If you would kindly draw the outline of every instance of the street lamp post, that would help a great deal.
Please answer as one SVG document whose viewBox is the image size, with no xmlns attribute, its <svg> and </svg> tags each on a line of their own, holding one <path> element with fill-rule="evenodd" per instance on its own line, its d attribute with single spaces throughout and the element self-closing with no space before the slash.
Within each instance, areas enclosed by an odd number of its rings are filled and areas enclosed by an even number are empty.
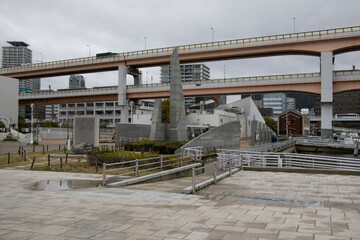
<svg viewBox="0 0 360 240">
<path fill-rule="evenodd" d="M 33 144 L 33 113 L 34 105 L 33 103 L 30 105 L 31 109 L 31 124 L 30 139 L 31 137 L 30 141 L 30 144 Z"/>
<path fill-rule="evenodd" d="M 295 16 L 293 19 L 294 31 L 295 34 Z"/>
<path fill-rule="evenodd" d="M 145 51 L 146 49 L 146 36 L 144 37 L 145 45 Z"/>
<path fill-rule="evenodd" d="M 214 42 L 214 28 L 211 28 L 212 32 L 212 42 Z"/>
<path fill-rule="evenodd" d="M 90 45 L 86 45 L 89 49 L 89 57 L 91 57 L 91 46 Z"/>
</svg>

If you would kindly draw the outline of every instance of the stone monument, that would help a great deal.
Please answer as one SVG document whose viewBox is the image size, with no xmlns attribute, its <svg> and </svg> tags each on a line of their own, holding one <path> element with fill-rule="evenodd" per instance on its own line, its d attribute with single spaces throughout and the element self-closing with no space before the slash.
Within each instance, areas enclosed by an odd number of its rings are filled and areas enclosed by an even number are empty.
<svg viewBox="0 0 360 240">
<path fill-rule="evenodd" d="M 156 100 L 152 117 L 152 121 L 150 135 L 150 140 L 163 141 L 188 141 L 188 137 L 187 133 L 185 108 L 183 92 L 181 79 L 180 74 L 180 64 L 179 60 L 178 51 L 176 47 L 171 56 L 170 61 L 170 124 L 162 123 L 161 118 L 162 111 L 161 110 L 161 100 L 159 99 Z"/>
<path fill-rule="evenodd" d="M 73 145 L 72 149 L 76 149 L 82 146 L 87 146 L 98 147 L 99 145 L 99 120 L 98 116 L 76 116 L 78 117 L 74 117 L 73 128 Z"/>
</svg>

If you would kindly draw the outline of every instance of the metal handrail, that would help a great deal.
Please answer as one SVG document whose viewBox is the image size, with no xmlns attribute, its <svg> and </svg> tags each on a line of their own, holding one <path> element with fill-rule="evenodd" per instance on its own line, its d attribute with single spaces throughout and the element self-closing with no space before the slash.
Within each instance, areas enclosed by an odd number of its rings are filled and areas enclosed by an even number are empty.
<svg viewBox="0 0 360 240">
<path fill-rule="evenodd" d="M 182 154 L 178 154 L 156 157 L 149 158 L 143 159 L 139 159 L 128 161 L 119 162 L 113 163 L 103 163 L 103 186 L 105 186 L 107 178 L 106 177 L 106 173 L 131 169 L 135 170 L 132 172 L 128 172 L 115 175 L 118 176 L 122 176 L 136 173 L 134 174 L 137 178 L 140 172 L 142 172 L 157 169 L 163 170 L 163 168 L 175 166 L 177 165 L 181 167 L 184 164 L 191 162 L 195 162 L 200 159 L 198 159 L 198 155 L 194 153 L 194 154 L 186 156 Z M 116 168 L 108 169 L 106 168 L 113 166 L 124 165 L 125 164 L 133 164 L 132 166 Z M 152 165 L 158 165 L 157 167 L 153 167 L 142 169 L 138 169 L 150 166 Z M 155 162 L 145 163 L 148 161 L 158 160 L 160 161 L 153 161 Z M 143 164 L 139 164 L 140 161 Z M 201 154 L 202 157 L 202 151 Z"/>
<path fill-rule="evenodd" d="M 304 40 L 318 38 L 323 38 L 327 35 L 333 36 L 338 34 L 347 35 L 360 31 L 360 26 L 355 26 L 351 27 L 341 28 L 323 30 L 304 32 L 288 34 L 274 35 L 241 39 L 220 41 L 177 46 L 179 52 L 192 52 L 200 50 L 223 48 L 231 46 L 237 46 L 242 47 L 262 44 L 265 42 L 272 42 L 270 43 L 295 41 L 299 39 L 299 38 Z M 56 65 L 59 67 L 63 67 L 81 65 L 119 61 L 123 61 L 140 57 L 150 57 L 156 55 L 170 55 L 175 48 L 176 47 L 165 47 L 156 49 L 144 50 L 121 53 L 112 56 L 99 58 L 95 56 L 82 58 L 64 60 L 49 62 L 32 64 L 8 68 L 0 68 L 0 74 L 5 73 L 9 73 L 24 70 L 46 69 Z"/>
<path fill-rule="evenodd" d="M 195 194 L 196 192 L 196 177 L 202 176 L 206 174 L 212 174 L 212 178 L 215 184 L 216 184 L 217 169 L 218 161 L 215 161 L 213 165 L 206 166 L 195 168 L 192 169 L 192 193 Z M 200 174 L 196 174 L 196 172 L 199 170 L 204 170 L 204 173 Z M 209 172 L 206 172 L 207 167 L 213 169 Z M 231 168 L 230 166 L 229 172 L 231 172 Z M 231 176 L 231 173 L 230 174 Z"/>
<path fill-rule="evenodd" d="M 218 156 L 219 164 L 220 168 L 224 167 L 229 160 L 233 161 L 235 165 L 244 165 L 250 166 L 259 165 L 263 167 L 275 167 L 284 168 L 298 167 L 320 169 L 347 170 L 348 171 L 360 171 L 360 162 L 358 159 L 350 158 L 339 157 L 329 156 L 309 155 L 305 154 L 285 153 L 270 153 L 252 152 L 248 152 L 236 150 L 218 150 Z"/>
</svg>

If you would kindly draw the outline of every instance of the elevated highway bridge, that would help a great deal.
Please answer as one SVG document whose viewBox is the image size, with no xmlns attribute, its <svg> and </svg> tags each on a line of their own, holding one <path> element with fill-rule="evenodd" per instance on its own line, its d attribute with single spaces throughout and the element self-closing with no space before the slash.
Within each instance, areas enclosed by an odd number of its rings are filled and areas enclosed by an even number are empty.
<svg viewBox="0 0 360 240">
<path fill-rule="evenodd" d="M 321 94 L 321 78 L 320 73 L 304 73 L 302 74 L 294 74 L 248 77 L 236 78 L 216 79 L 204 81 L 189 81 L 183 82 L 183 91 L 185 97 L 196 96 L 225 95 L 260 93 L 291 92 L 298 92 L 314 94 Z M 116 101 L 118 98 L 118 86 L 112 86 L 110 87 L 104 87 L 84 89 L 70 89 L 54 91 L 42 91 L 31 93 L 21 93 L 19 99 L 19 105 L 27 105 L 32 103 L 39 104 L 53 104 L 79 102 L 108 101 Z M 137 99 L 166 98 L 170 96 L 169 88 L 169 84 L 164 83 L 128 85 L 126 99 Z M 338 93 L 357 89 L 360 90 L 360 70 L 354 70 L 352 71 L 335 71 L 333 76 L 334 80 L 334 93 Z"/>
<path fill-rule="evenodd" d="M 166 89 L 158 89 L 156 94 L 154 86 L 152 93 L 138 89 L 136 93 L 126 87 L 126 74 L 134 75 L 135 83 L 139 83 L 136 71 L 139 68 L 167 65 L 170 63 L 170 56 L 176 48 L 179 53 L 179 59 L 181 64 L 190 63 L 273 56 L 288 55 L 307 55 L 320 57 L 321 69 L 319 79 L 313 82 L 305 81 L 301 84 L 293 82 L 276 83 L 271 81 L 257 84 L 260 86 L 247 84 L 248 90 L 240 84 L 230 87 L 223 83 L 224 87 L 220 88 L 220 84 L 213 86 L 190 87 L 184 90 L 185 96 L 220 94 L 231 94 L 251 92 L 256 92 L 255 88 L 264 92 L 290 91 L 321 93 L 321 125 L 322 137 L 326 138 L 331 136 L 333 108 L 333 94 L 337 92 L 348 91 L 352 86 L 355 90 L 358 86 L 356 80 L 348 81 L 344 79 L 336 80 L 333 71 L 334 57 L 339 54 L 360 50 L 360 26 L 314 31 L 258 37 L 187 45 L 121 53 L 91 57 L 65 60 L 21 66 L 12 68 L 0 68 L 0 75 L 21 80 L 27 79 L 106 71 L 118 71 L 118 103 L 123 109 L 122 113 L 127 114 L 127 98 L 147 98 L 168 96 Z M 128 119 L 124 114 L 121 119 Z M 296 84 L 298 89 L 295 89 Z"/>
</svg>

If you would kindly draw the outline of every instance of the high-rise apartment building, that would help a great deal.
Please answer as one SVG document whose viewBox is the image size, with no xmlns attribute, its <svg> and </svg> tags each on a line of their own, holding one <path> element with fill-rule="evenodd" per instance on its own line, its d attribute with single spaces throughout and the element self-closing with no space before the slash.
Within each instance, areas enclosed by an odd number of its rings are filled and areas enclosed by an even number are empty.
<svg viewBox="0 0 360 240">
<path fill-rule="evenodd" d="M 210 77 L 210 68 L 203 64 L 187 64 L 185 65 L 180 65 L 180 73 L 181 79 L 182 81 L 203 80 L 208 80 Z M 170 66 L 161 66 L 160 80 L 162 83 L 166 83 L 170 82 Z"/>
<path fill-rule="evenodd" d="M 85 88 L 85 78 L 81 75 L 71 75 L 69 78 L 69 89 L 72 89 Z"/>
<path fill-rule="evenodd" d="M 22 41 L 6 41 L 12 46 L 3 46 L 2 49 L 2 68 L 16 67 L 19 66 L 30 64 L 32 63 L 32 51 L 27 47 L 30 45 Z M 30 79 L 26 80 L 23 80 L 19 81 L 19 90 L 21 91 L 25 91 L 29 89 L 34 90 L 40 90 L 40 79 Z"/>
<path fill-rule="evenodd" d="M 296 102 L 295 98 L 287 97 L 286 98 L 286 111 L 291 110 L 296 110 Z"/>
<path fill-rule="evenodd" d="M 284 112 L 285 112 L 286 102 L 286 95 L 282 93 L 278 93 L 274 94 L 264 94 L 263 97 L 263 108 L 271 108 L 273 109 L 273 113 L 274 115 L 278 115 Z"/>
<path fill-rule="evenodd" d="M 187 64 L 185 65 L 180 65 L 180 76 L 182 81 L 188 81 L 205 80 L 209 80 L 210 76 L 210 68 L 203 64 Z M 169 83 L 170 81 L 170 66 L 161 66 L 160 75 L 160 81 L 163 83 Z M 189 107 L 196 103 L 196 101 L 195 97 L 185 97 L 185 104 L 188 108 Z M 221 101 L 222 105 L 223 104 L 227 102 Z"/>
</svg>

